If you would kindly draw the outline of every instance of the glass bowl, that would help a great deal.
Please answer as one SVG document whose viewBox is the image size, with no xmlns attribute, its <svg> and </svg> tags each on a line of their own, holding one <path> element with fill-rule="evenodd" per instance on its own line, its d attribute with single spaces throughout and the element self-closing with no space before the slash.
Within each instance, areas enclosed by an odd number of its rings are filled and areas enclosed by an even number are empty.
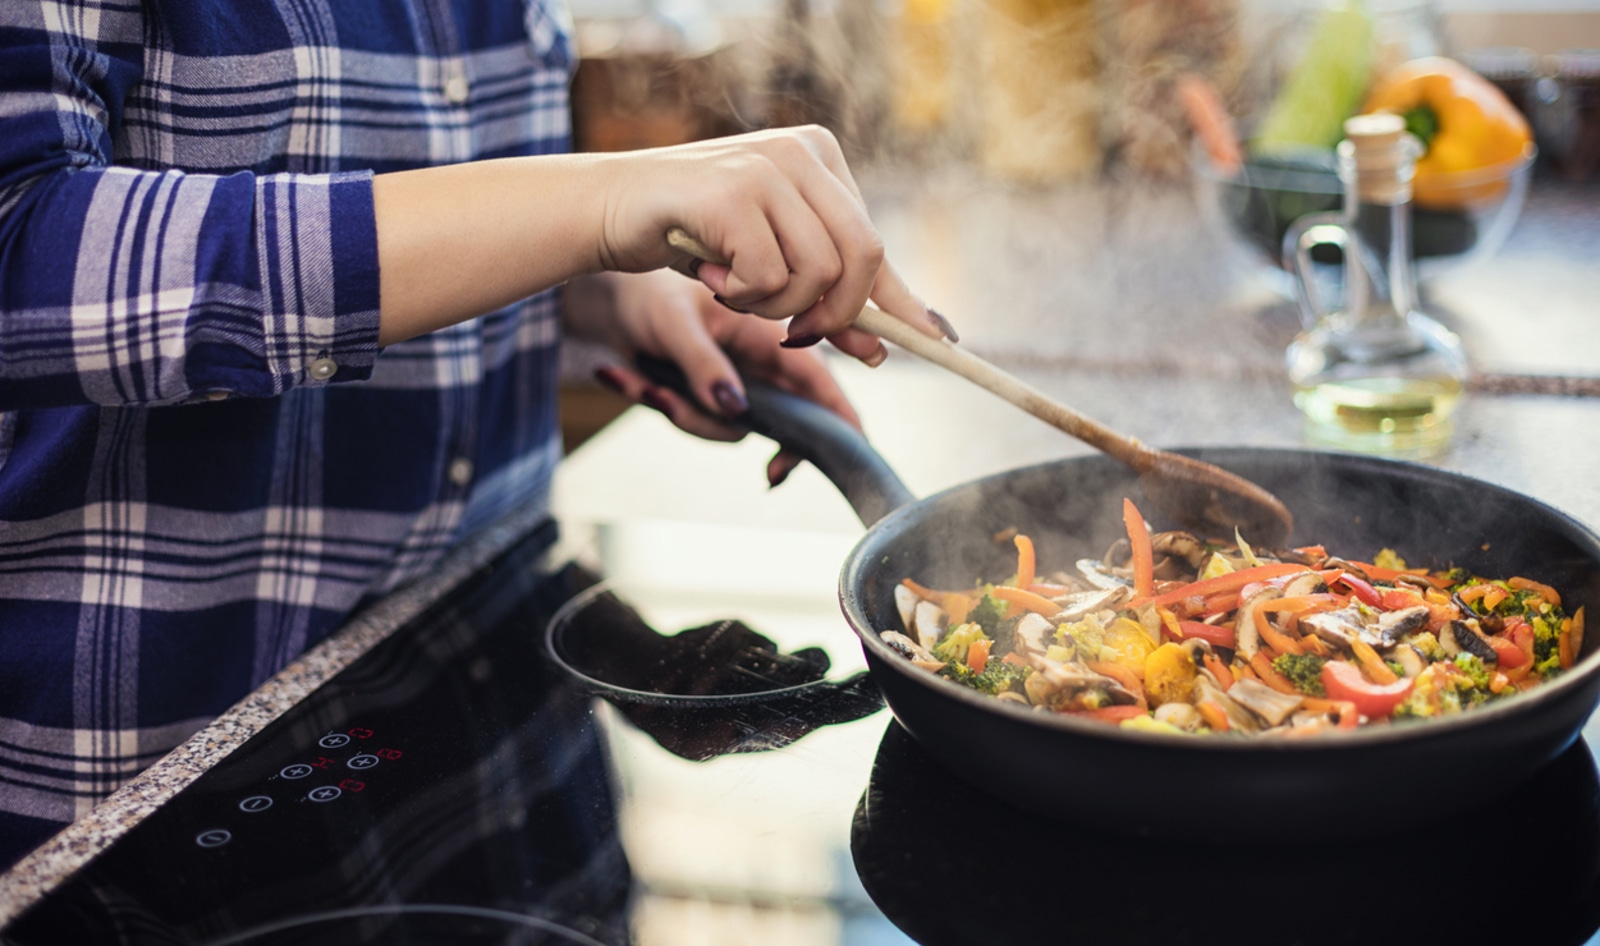
<svg viewBox="0 0 1600 946">
<path fill-rule="evenodd" d="M 1281 262 L 1282 238 L 1294 220 L 1305 214 L 1339 210 L 1344 198 L 1333 152 L 1314 149 L 1265 157 L 1253 156 L 1234 172 L 1221 169 L 1198 144 L 1191 155 L 1191 165 L 1199 191 L 1202 210 L 1213 228 L 1247 245 L 1262 264 L 1263 278 L 1283 295 L 1293 297 L 1293 285 Z M 1504 244 L 1525 202 L 1535 154 L 1531 144 L 1520 157 L 1495 166 L 1433 177 L 1417 185 L 1413 206 L 1413 252 L 1419 280 L 1426 282 L 1459 267 L 1487 259 Z M 1319 262 L 1337 262 L 1337 249 L 1324 248 L 1333 258 L 1318 258 Z"/>
</svg>

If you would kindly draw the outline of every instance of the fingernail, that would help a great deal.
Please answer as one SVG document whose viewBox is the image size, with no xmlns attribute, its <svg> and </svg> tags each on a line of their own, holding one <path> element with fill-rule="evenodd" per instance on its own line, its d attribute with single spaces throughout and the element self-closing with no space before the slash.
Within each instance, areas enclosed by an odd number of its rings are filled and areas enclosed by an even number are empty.
<svg viewBox="0 0 1600 946">
<path fill-rule="evenodd" d="M 887 347 L 880 344 L 875 352 L 862 361 L 868 368 L 875 368 L 882 364 L 888 357 Z"/>
<path fill-rule="evenodd" d="M 941 314 L 932 308 L 928 308 L 928 313 L 946 338 L 952 343 L 959 342 L 959 336 L 951 323 Z"/>
<path fill-rule="evenodd" d="M 795 468 L 795 463 L 786 463 L 779 468 L 775 473 L 769 473 L 769 488 L 776 488 L 786 481 Z"/>
<path fill-rule="evenodd" d="M 725 417 L 735 418 L 747 412 L 749 408 L 747 400 L 732 384 L 725 380 L 719 380 L 713 384 L 711 390 L 714 400 Z"/>
<path fill-rule="evenodd" d="M 657 388 L 645 388 L 641 394 L 641 400 L 648 406 L 667 416 L 671 417 L 672 406 Z"/>
<path fill-rule="evenodd" d="M 779 346 L 792 349 L 806 348 L 816 345 L 822 340 L 822 336 L 814 334 L 802 334 L 788 337 L 780 341 Z"/>
<path fill-rule="evenodd" d="M 718 294 L 714 294 L 713 298 L 717 302 L 732 311 L 742 314 L 749 314 L 748 310 L 741 308 L 730 303 Z"/>
<path fill-rule="evenodd" d="M 615 368 L 608 366 L 602 366 L 594 369 L 593 376 L 596 381 L 604 387 L 618 394 L 624 393 L 624 386 Z"/>
</svg>

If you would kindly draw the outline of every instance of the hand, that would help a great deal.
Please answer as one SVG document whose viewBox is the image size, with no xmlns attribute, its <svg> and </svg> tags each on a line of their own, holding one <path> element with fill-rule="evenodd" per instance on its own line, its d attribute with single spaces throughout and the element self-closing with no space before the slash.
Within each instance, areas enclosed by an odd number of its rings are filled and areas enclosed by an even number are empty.
<svg viewBox="0 0 1600 946">
<path fill-rule="evenodd" d="M 600 256 L 603 269 L 638 273 L 682 261 L 663 241 L 667 229 L 679 225 L 729 264 L 701 264 L 695 273 L 727 306 L 770 319 L 792 318 L 785 341 L 789 347 L 806 347 L 826 337 L 845 352 L 875 365 L 885 352 L 877 338 L 849 327 L 870 297 L 881 308 L 937 338 L 945 331 L 885 261 L 881 242 L 867 215 L 862 197 L 832 134 L 814 126 L 773 130 L 667 148 L 608 156 L 609 174 Z"/>
<path fill-rule="evenodd" d="M 756 378 L 825 406 L 860 430 L 860 419 L 816 352 L 780 347 L 784 334 L 780 324 L 736 313 L 716 302 L 708 288 L 668 269 L 638 275 L 606 274 L 573 281 L 566 291 L 566 321 L 568 330 L 579 337 L 608 344 L 621 358 L 622 365 L 599 368 L 597 379 L 623 396 L 659 411 L 682 430 L 710 440 L 735 441 L 744 437 L 744 430 L 717 419 L 736 416 L 747 408 L 741 376 Z M 682 367 L 698 406 L 670 389 L 652 383 L 631 367 L 640 353 L 667 358 Z M 796 455 L 782 450 L 768 463 L 767 478 L 775 487 L 801 462 Z"/>
</svg>

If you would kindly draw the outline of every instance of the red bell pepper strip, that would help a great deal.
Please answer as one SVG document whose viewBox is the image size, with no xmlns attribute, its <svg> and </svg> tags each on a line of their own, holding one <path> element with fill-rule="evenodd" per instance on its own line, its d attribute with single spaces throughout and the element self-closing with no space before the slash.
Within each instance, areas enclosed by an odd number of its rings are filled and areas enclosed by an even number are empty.
<svg viewBox="0 0 1600 946">
<path fill-rule="evenodd" d="M 1142 600 L 1136 596 L 1129 606 L 1136 607 L 1143 604 L 1170 605 L 1193 596 L 1208 597 L 1226 592 L 1235 592 L 1253 582 L 1282 575 L 1307 571 L 1305 566 L 1293 563 L 1269 563 L 1187 584 L 1154 597 Z"/>
<path fill-rule="evenodd" d="M 1146 598 L 1152 593 L 1154 582 L 1154 565 L 1151 538 L 1144 519 L 1130 499 L 1125 498 L 1123 504 L 1123 518 L 1130 542 L 1134 575 L 1134 598 Z"/>
<path fill-rule="evenodd" d="M 1233 648 L 1237 646 L 1235 630 L 1229 627 L 1188 621 L 1178 621 L 1180 639 L 1198 638 L 1218 647 Z"/>
<path fill-rule="evenodd" d="M 1148 711 L 1133 705 L 1115 705 L 1092 710 L 1066 710 L 1066 715 L 1110 723 L 1116 725 L 1125 720 L 1147 715 Z"/>
<path fill-rule="evenodd" d="M 1357 666 L 1346 661 L 1330 660 L 1321 668 L 1321 681 L 1330 699 L 1351 702 L 1364 715 L 1374 718 L 1388 716 L 1410 694 L 1415 682 L 1414 678 L 1402 678 L 1392 684 L 1382 685 L 1369 682 Z"/>
<path fill-rule="evenodd" d="M 1376 589 L 1369 583 L 1345 571 L 1335 580 L 1349 587 L 1356 598 L 1373 607 L 1382 607 L 1382 599 Z"/>
</svg>

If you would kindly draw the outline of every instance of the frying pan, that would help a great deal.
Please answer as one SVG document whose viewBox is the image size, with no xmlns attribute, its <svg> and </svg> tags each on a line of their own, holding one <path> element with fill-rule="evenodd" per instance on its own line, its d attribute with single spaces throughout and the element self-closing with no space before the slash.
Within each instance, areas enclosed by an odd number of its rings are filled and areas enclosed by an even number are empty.
<svg viewBox="0 0 1600 946">
<path fill-rule="evenodd" d="M 883 644 L 878 632 L 901 629 L 892 589 L 906 576 L 932 587 L 961 588 L 1012 574 L 1015 551 L 990 537 L 1013 526 L 1033 537 L 1041 569 L 1068 568 L 1079 557 L 1097 558 L 1123 533 L 1121 499 L 1142 497 L 1134 474 L 1102 455 L 1071 458 L 996 474 L 917 501 L 855 430 L 809 402 L 752 384 L 747 425 L 806 457 L 836 484 L 869 529 L 843 564 L 839 588 L 842 610 L 861 642 L 871 673 L 895 716 L 932 758 L 975 787 L 1039 814 L 1157 837 L 1270 842 L 1289 829 L 1298 837 L 1379 834 L 1460 814 L 1521 784 L 1573 743 L 1600 700 L 1600 633 L 1589 633 L 1573 670 L 1525 694 L 1448 718 L 1291 740 L 1180 736 L 1140 732 L 1006 704 L 917 668 Z M 1403 461 L 1298 449 L 1207 448 L 1177 451 L 1244 476 L 1282 498 L 1296 515 L 1296 544 L 1322 544 L 1337 555 L 1367 560 L 1381 548 L 1395 548 L 1412 566 L 1461 566 L 1490 577 L 1527 576 L 1560 589 L 1567 611 L 1600 606 L 1600 535 L 1538 500 L 1465 476 Z"/>
</svg>

